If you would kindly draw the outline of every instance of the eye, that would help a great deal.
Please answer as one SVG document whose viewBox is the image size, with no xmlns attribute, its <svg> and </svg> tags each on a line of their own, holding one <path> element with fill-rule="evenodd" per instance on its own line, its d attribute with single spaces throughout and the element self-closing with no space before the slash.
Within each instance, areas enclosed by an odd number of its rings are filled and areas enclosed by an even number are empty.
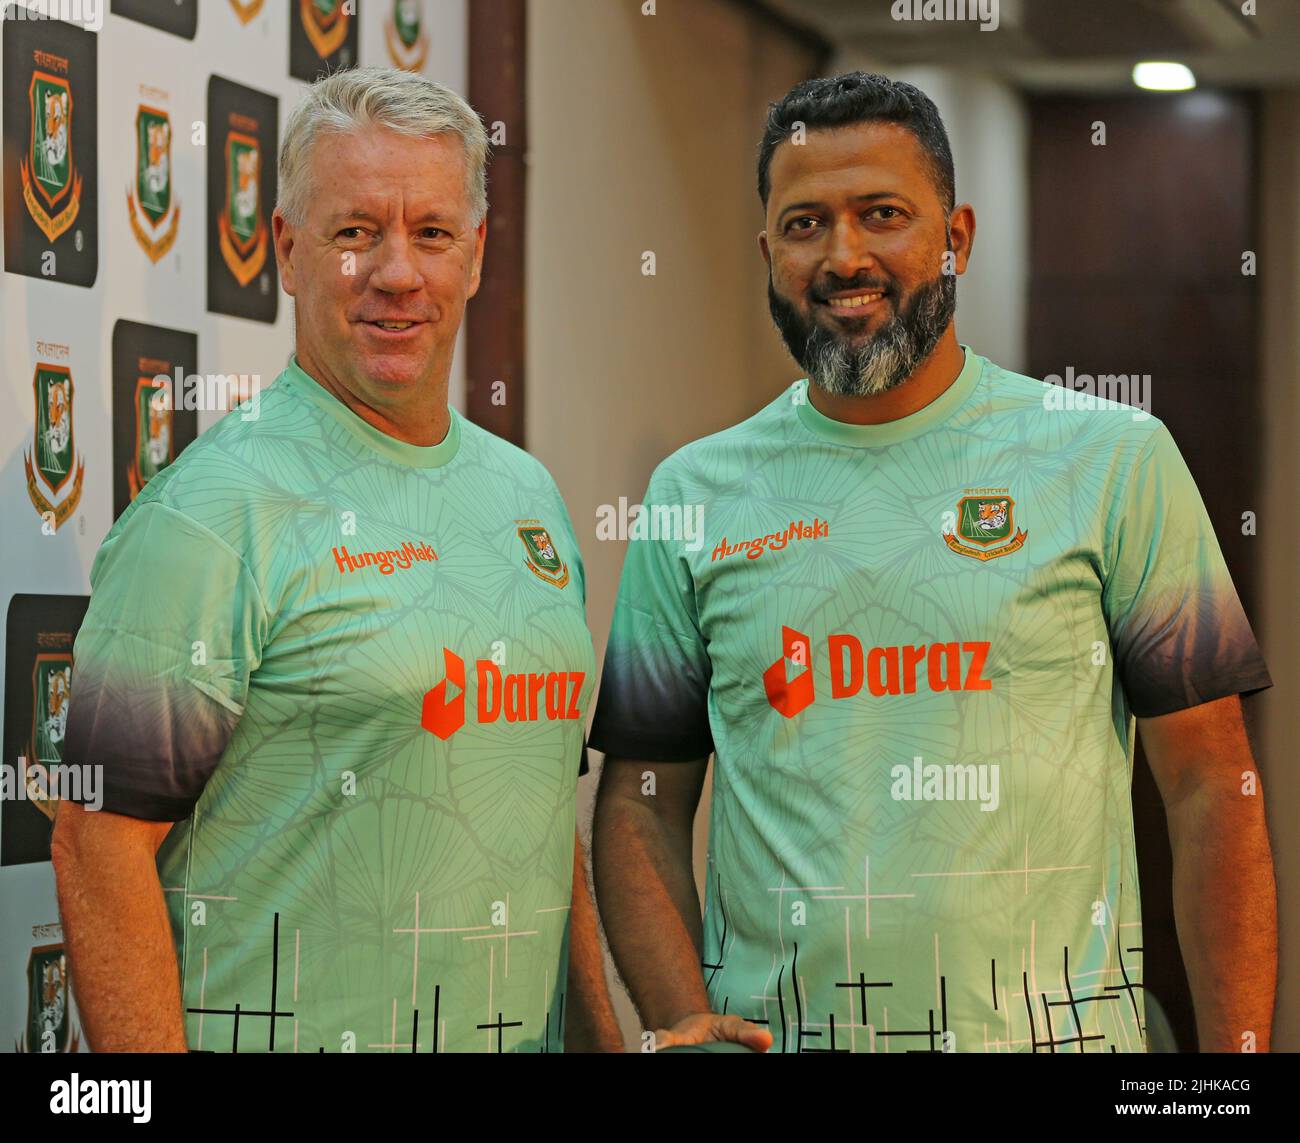
<svg viewBox="0 0 1300 1143">
<path fill-rule="evenodd" d="M 787 223 L 786 232 L 797 231 L 805 232 L 820 224 L 819 220 L 813 216 L 799 216 L 792 219 Z"/>
<path fill-rule="evenodd" d="M 350 226 L 339 231 L 337 236 L 347 239 L 359 237 L 361 233 L 361 228 L 357 226 Z"/>
<path fill-rule="evenodd" d="M 446 237 L 448 232 L 436 227 L 426 227 L 421 230 L 422 236 L 437 238 Z"/>
<path fill-rule="evenodd" d="M 897 217 L 902 218 L 902 211 L 893 206 L 882 205 L 873 208 L 867 212 L 867 216 L 877 215 L 881 212 L 891 212 L 886 216 L 881 218 L 882 221 L 891 221 Z"/>
</svg>

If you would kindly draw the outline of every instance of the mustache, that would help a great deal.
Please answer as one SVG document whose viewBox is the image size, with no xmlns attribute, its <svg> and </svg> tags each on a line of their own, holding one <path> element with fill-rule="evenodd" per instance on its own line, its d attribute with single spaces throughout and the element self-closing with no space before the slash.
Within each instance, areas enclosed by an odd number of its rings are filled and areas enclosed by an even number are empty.
<svg viewBox="0 0 1300 1143">
<path fill-rule="evenodd" d="M 819 302 L 827 302 L 831 294 L 840 292 L 860 290 L 883 291 L 887 294 L 893 293 L 893 285 L 890 281 L 858 275 L 851 279 L 842 279 L 833 274 L 829 274 L 809 287 L 808 294 Z"/>
</svg>

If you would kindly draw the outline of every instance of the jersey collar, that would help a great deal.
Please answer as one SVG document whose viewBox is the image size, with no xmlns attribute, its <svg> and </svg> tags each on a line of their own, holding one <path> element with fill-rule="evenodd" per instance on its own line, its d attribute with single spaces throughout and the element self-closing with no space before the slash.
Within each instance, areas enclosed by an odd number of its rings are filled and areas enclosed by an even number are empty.
<svg viewBox="0 0 1300 1143">
<path fill-rule="evenodd" d="M 796 383 L 803 388 L 796 407 L 799 420 L 805 428 L 819 437 L 837 444 L 858 447 L 877 447 L 892 444 L 918 435 L 940 424 L 954 413 L 973 393 L 981 378 L 984 358 L 962 345 L 965 356 L 963 368 L 951 386 L 927 406 L 905 417 L 880 424 L 865 425 L 851 424 L 831 419 L 818 411 L 807 398 L 808 379 Z"/>
<path fill-rule="evenodd" d="M 449 405 L 450 421 L 448 433 L 440 443 L 430 446 L 421 446 L 397 440 L 364 420 L 331 394 L 304 370 L 293 353 L 286 368 L 280 377 L 280 383 L 287 383 L 292 390 L 338 423 L 363 445 L 397 463 L 411 467 L 434 468 L 450 463 L 458 451 L 461 437 L 460 414 Z"/>
</svg>

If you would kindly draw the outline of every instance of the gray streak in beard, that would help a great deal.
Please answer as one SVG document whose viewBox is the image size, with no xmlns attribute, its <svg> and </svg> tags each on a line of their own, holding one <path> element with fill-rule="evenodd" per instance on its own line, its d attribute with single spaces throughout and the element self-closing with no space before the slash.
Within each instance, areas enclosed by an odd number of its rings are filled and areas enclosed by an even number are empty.
<svg viewBox="0 0 1300 1143">
<path fill-rule="evenodd" d="M 896 387 L 908 379 L 933 350 L 949 323 L 955 308 L 955 275 L 941 275 L 936 281 L 927 284 L 917 292 L 910 307 L 885 325 L 866 345 L 858 347 L 815 324 L 804 346 L 804 359 L 799 362 L 808 372 L 810 380 L 833 395 L 861 397 L 878 395 Z"/>
</svg>

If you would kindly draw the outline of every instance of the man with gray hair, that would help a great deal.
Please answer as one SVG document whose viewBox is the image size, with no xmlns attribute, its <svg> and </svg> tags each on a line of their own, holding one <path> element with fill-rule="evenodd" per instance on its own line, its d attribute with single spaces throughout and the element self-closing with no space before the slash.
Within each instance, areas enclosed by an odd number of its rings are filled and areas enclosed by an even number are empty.
<svg viewBox="0 0 1300 1143">
<path fill-rule="evenodd" d="M 109 533 L 92 567 L 92 600 L 75 647 L 77 675 L 67 734 L 67 758 L 103 767 L 103 812 L 61 803 L 51 847 L 77 1000 L 95 1050 L 355 1051 L 539 1051 L 618 1048 L 619 1035 L 607 994 L 574 809 L 593 674 L 580 552 L 558 490 L 540 462 L 467 421 L 447 405 L 449 371 L 465 305 L 478 289 L 486 228 L 486 133 L 469 105 L 439 84 L 402 71 L 344 70 L 315 84 L 289 118 L 279 162 L 281 196 L 272 222 L 282 285 L 295 300 L 295 354 L 262 398 L 257 418 L 225 417 L 146 487 Z"/>
</svg>

